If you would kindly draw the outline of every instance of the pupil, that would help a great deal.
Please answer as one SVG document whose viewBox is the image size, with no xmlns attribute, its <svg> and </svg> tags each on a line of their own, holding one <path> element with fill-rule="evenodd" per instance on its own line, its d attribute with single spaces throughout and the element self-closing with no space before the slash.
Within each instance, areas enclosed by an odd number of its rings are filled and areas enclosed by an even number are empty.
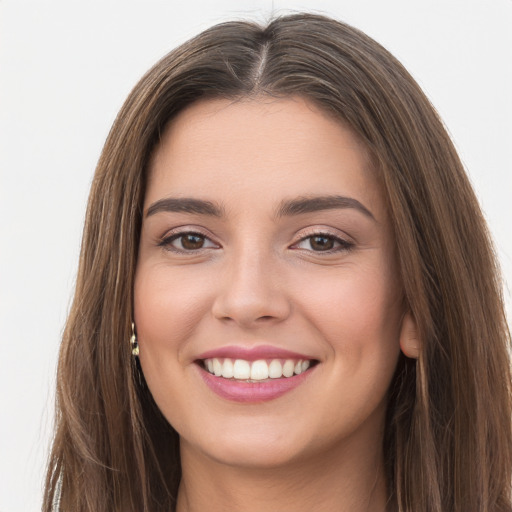
<svg viewBox="0 0 512 512">
<path fill-rule="evenodd" d="M 189 250 L 197 249 L 201 248 L 203 246 L 204 242 L 204 241 L 203 237 L 196 235 L 191 234 L 187 235 L 182 236 L 182 246 L 186 249 L 191 249 Z"/>
<path fill-rule="evenodd" d="M 332 249 L 334 245 L 334 239 L 323 236 L 314 236 L 311 240 L 311 246 L 314 250 L 318 250 L 323 251 Z"/>
</svg>

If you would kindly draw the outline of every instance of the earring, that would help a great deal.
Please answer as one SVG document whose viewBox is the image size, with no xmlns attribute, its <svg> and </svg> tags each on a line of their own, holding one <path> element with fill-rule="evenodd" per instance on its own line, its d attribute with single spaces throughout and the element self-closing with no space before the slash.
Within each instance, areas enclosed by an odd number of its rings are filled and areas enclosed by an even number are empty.
<svg viewBox="0 0 512 512">
<path fill-rule="evenodd" d="M 132 355 L 135 356 L 139 356 L 139 347 L 138 342 L 136 337 L 134 324 L 133 321 L 131 325 L 132 327 L 132 334 L 130 340 Z"/>
</svg>

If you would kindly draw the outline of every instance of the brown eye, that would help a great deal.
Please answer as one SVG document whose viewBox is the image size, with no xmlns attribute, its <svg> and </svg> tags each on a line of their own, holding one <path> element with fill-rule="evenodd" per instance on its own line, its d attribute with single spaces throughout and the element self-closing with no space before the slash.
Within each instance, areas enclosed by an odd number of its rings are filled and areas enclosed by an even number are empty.
<svg viewBox="0 0 512 512">
<path fill-rule="evenodd" d="M 311 248 L 315 251 L 325 251 L 330 250 L 334 248 L 334 238 L 319 235 L 310 237 L 310 244 Z"/>
<path fill-rule="evenodd" d="M 321 253 L 323 252 L 328 253 L 335 253 L 349 250 L 353 248 L 353 243 L 333 235 L 320 233 L 304 237 L 300 242 L 293 246 L 294 249 L 298 249 Z"/>
<path fill-rule="evenodd" d="M 218 248 L 218 245 L 213 242 L 207 237 L 201 233 L 189 232 L 181 232 L 183 233 L 178 233 L 165 238 L 158 244 L 161 246 L 170 251 L 182 253 L 198 251 L 203 249 Z"/>
<path fill-rule="evenodd" d="M 181 245 L 183 249 L 188 250 L 196 250 L 202 248 L 204 245 L 205 240 L 202 236 L 195 234 L 186 234 L 181 236 L 176 240 L 181 240 Z"/>
</svg>

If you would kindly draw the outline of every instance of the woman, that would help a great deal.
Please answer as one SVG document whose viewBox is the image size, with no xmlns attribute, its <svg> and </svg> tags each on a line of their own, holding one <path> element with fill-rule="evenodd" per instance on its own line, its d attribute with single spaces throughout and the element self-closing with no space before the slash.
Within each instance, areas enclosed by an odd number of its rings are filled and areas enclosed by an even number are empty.
<svg viewBox="0 0 512 512">
<path fill-rule="evenodd" d="M 501 286 L 487 229 L 463 168 L 436 113 L 412 78 L 386 50 L 357 30 L 322 16 L 302 14 L 277 19 L 264 27 L 237 21 L 213 27 L 165 57 L 134 88 L 115 122 L 99 162 L 89 200 L 75 299 L 64 335 L 59 367 L 57 429 L 49 468 L 44 509 L 50 510 L 60 487 L 60 510 L 176 510 L 180 512 L 200 510 L 510 511 L 511 458 L 509 339 L 500 293 Z"/>
</svg>

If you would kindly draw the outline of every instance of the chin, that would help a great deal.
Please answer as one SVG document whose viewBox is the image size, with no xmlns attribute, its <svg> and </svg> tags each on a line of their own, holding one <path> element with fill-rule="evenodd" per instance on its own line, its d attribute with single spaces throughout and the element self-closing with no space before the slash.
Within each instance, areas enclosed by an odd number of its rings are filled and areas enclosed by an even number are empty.
<svg viewBox="0 0 512 512">
<path fill-rule="evenodd" d="M 182 451 L 190 449 L 220 464 L 250 469 L 269 469 L 282 467 L 302 458 L 307 450 L 309 444 L 300 433 L 292 434 L 289 428 L 267 425 L 264 427 L 257 424 L 240 428 L 221 428 L 209 431 L 207 438 L 202 432 L 195 443 L 180 435 Z"/>
<path fill-rule="evenodd" d="M 219 464 L 235 467 L 242 469 L 262 470 L 277 469 L 287 466 L 301 458 L 297 453 L 292 453 L 292 450 L 283 449 L 268 443 L 265 445 L 247 445 L 239 446 L 238 444 L 227 447 L 205 451 L 202 453 Z"/>
</svg>

